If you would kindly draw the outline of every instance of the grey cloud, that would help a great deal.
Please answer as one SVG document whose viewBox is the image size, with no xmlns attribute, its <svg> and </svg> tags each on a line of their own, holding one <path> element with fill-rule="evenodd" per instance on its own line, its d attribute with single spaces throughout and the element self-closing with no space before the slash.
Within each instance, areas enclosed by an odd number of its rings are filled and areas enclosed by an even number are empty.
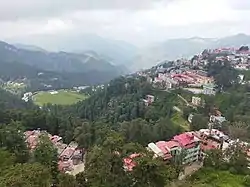
<svg viewBox="0 0 250 187">
<path fill-rule="evenodd" d="M 0 20 L 11 20 L 15 19 L 36 18 L 43 17 L 58 16 L 72 11 L 81 10 L 105 9 L 116 9 L 131 10 L 146 9 L 150 9 L 156 3 L 161 2 L 165 4 L 174 1 L 179 1 L 177 0 L 6 0 L 0 0 Z"/>
</svg>

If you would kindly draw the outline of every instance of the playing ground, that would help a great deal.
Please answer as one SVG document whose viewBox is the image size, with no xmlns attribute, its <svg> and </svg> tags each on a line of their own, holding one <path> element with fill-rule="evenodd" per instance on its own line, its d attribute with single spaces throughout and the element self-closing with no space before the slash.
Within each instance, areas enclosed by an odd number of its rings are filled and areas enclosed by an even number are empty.
<svg viewBox="0 0 250 187">
<path fill-rule="evenodd" d="M 55 91 L 59 93 L 50 94 L 52 93 L 50 92 L 40 92 L 33 96 L 33 102 L 37 105 L 42 106 L 49 103 L 51 104 L 64 105 L 69 105 L 79 102 L 77 101 L 81 101 L 87 98 L 87 96 L 74 91 L 66 90 L 58 90 L 60 91 Z"/>
</svg>

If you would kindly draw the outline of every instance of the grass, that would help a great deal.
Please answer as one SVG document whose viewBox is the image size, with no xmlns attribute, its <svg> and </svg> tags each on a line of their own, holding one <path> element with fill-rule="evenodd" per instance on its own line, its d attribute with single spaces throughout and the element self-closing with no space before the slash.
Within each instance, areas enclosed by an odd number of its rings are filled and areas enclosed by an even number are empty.
<svg viewBox="0 0 250 187">
<path fill-rule="evenodd" d="M 171 121 L 178 125 L 182 127 L 185 131 L 189 131 L 190 127 L 189 123 L 187 122 L 189 121 L 187 121 L 183 118 L 181 113 L 177 113 L 177 112 L 172 116 L 171 120 L 173 120 Z"/>
<path fill-rule="evenodd" d="M 170 187 L 245 187 L 244 182 L 244 176 L 242 175 L 234 175 L 232 174 L 228 171 L 223 171 L 213 170 L 208 170 L 204 168 L 205 169 L 201 169 L 201 171 L 197 171 L 190 179 L 188 179 L 181 181 L 177 181 Z"/>
<path fill-rule="evenodd" d="M 244 176 L 240 175 L 234 175 L 227 171 L 215 171 L 217 170 L 210 171 L 206 171 L 205 169 L 205 171 L 198 175 L 195 179 L 193 183 L 192 187 L 215 187 L 213 186 L 220 187 L 244 187 L 245 185 L 243 184 L 244 180 Z"/>
<path fill-rule="evenodd" d="M 70 105 L 78 102 L 83 100 L 87 98 L 87 96 L 74 91 L 66 90 L 59 90 L 57 94 L 52 94 L 49 92 L 40 92 L 33 96 L 33 102 L 37 105 L 42 106 L 49 103 L 51 104 L 62 105 Z"/>
</svg>

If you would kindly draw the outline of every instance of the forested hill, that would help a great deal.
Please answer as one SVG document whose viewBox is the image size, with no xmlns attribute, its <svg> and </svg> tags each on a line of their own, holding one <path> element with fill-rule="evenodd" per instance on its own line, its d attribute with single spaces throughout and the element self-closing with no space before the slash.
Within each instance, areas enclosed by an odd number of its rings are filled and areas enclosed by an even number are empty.
<svg viewBox="0 0 250 187">
<path fill-rule="evenodd" d="M 99 84 L 107 82 L 114 78 L 127 72 L 126 68 L 114 65 L 111 61 L 93 52 L 83 53 L 80 54 L 63 52 L 34 51 L 19 48 L 4 42 L 0 42 L 0 77 L 1 79 L 14 81 L 21 78 L 27 78 L 31 85 L 33 91 L 45 88 L 41 85 L 51 85 L 52 89 L 65 88 L 72 88 L 73 86 L 77 86 Z M 38 74 L 43 76 L 38 77 Z"/>
<path fill-rule="evenodd" d="M 33 67 L 29 65 L 15 62 L 6 62 L 0 59 L 0 79 L 7 81 L 13 81 L 20 80 L 26 84 L 27 84 L 29 90 L 32 91 L 51 89 L 70 88 L 74 86 L 91 85 L 99 84 L 107 82 L 119 75 L 111 71 L 111 72 L 107 71 L 103 72 L 104 71 L 93 70 L 83 73 L 77 72 L 79 73 L 73 72 L 66 72 L 60 73 L 62 72 L 47 71 Z M 53 88 L 47 88 L 43 85 L 51 85 Z"/>
<path fill-rule="evenodd" d="M 99 71 L 104 71 L 121 72 L 121 70 L 110 62 L 97 54 L 81 53 L 82 54 L 63 52 L 59 52 L 37 51 L 27 50 L 19 48 L 4 42 L 0 41 L 0 52 L 1 60 L 8 62 L 15 62 L 32 66 L 36 68 L 49 71 L 62 72 L 86 72 L 97 69 Z"/>
<path fill-rule="evenodd" d="M 88 99 L 70 107 L 54 106 L 45 106 L 41 109 L 33 108 L 18 110 L 9 109 L 20 105 L 9 102 L 14 98 L 7 92 L 0 92 L 0 99 L 11 105 L 0 111 L 0 186 L 7 187 L 11 186 L 30 187 L 49 187 L 53 184 L 60 187 L 141 187 L 170 187 L 171 183 L 177 180 L 178 174 L 182 171 L 181 160 L 172 160 L 168 164 L 160 158 L 152 159 L 153 155 L 144 148 L 149 142 L 153 142 L 171 139 L 173 136 L 191 128 L 195 129 L 201 126 L 185 126 L 185 116 L 188 112 L 179 113 L 173 110 L 173 106 L 180 106 L 181 102 L 178 97 L 179 91 L 168 92 L 161 90 L 156 90 L 142 77 L 121 77 L 113 80 L 106 87 L 99 87 L 96 91 L 91 88 L 84 91 L 91 95 Z M 190 186 L 200 187 L 213 185 L 221 186 L 225 184 L 230 187 L 247 187 L 250 179 L 247 172 L 247 163 L 239 152 L 232 157 L 232 162 L 226 164 L 220 151 L 214 150 L 206 159 L 202 170 L 182 184 L 175 184 L 181 187 Z M 77 142 L 79 148 L 84 148 L 86 153 L 85 166 L 85 171 L 74 176 L 67 175 L 59 172 L 57 162 L 58 162 L 57 151 L 49 141 L 42 140 L 31 154 L 24 139 L 23 131 L 36 129 L 45 130 L 51 134 L 61 136 L 66 145 L 73 141 Z M 135 158 L 136 165 L 132 171 L 124 170 L 124 159 L 134 153 L 140 153 L 138 158 Z M 155 96 L 155 100 L 147 106 L 143 100 L 149 94 Z M 227 104 L 231 102 L 230 98 L 225 100 Z M 199 112 L 206 113 L 206 107 Z M 201 122 L 204 123 L 203 116 Z"/>
<path fill-rule="evenodd" d="M 30 103 L 26 103 L 24 102 L 19 98 L 18 98 L 14 95 L 13 95 L 10 93 L 0 88 L 0 106 L 1 110 L 8 109 L 26 109 L 32 106 L 34 104 Z"/>
<path fill-rule="evenodd" d="M 166 93 L 155 90 L 152 87 L 143 77 L 133 78 L 129 78 L 121 77 L 116 79 L 112 80 L 108 86 L 92 94 L 92 96 L 88 99 L 78 103 L 76 106 L 77 114 L 83 118 L 93 121 L 100 119 L 104 119 L 112 123 L 127 121 L 138 118 L 144 119 L 148 121 L 154 121 L 158 120 L 161 116 L 171 116 L 171 108 L 176 101 L 176 94 L 172 93 Z M 156 95 L 156 101 L 150 106 L 146 108 L 144 100 L 148 94 L 152 95 Z"/>
</svg>

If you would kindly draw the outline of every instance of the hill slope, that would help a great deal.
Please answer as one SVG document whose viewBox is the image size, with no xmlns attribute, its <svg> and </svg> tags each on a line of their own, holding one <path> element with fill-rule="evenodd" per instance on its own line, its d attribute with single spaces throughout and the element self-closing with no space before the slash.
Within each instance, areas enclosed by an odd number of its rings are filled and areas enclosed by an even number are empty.
<svg viewBox="0 0 250 187">
<path fill-rule="evenodd" d="M 33 105 L 30 103 L 26 103 L 24 102 L 19 98 L 14 95 L 13 95 L 10 93 L 0 88 L 0 104 L 1 110 L 8 109 L 13 109 L 13 108 L 17 109 L 24 108 L 28 108 L 26 107 Z"/>
<path fill-rule="evenodd" d="M 239 47 L 242 45 L 250 45 L 250 36 L 243 34 L 239 34 L 237 35 L 231 36 L 223 38 L 218 39 L 206 38 L 200 38 L 198 37 L 182 39 L 172 39 L 146 48 L 141 51 L 136 58 L 136 64 L 134 64 L 134 69 L 145 68 L 149 68 L 155 64 L 159 63 L 163 60 L 175 60 L 182 57 L 189 57 L 202 51 L 207 48 L 230 47 Z"/>
<path fill-rule="evenodd" d="M 46 52 L 46 50 L 40 47 L 33 45 L 29 45 L 19 43 L 15 44 L 13 44 L 16 48 L 32 51 L 37 51 Z"/>
<path fill-rule="evenodd" d="M 29 36 L 29 41 L 33 41 L 33 44 L 39 43 L 39 45 L 46 49 L 53 51 L 68 51 L 74 53 L 85 53 L 85 51 L 95 51 L 100 55 L 104 55 L 106 59 L 109 58 L 112 63 L 116 65 L 122 65 L 120 64 L 126 65 L 132 61 L 136 54 L 137 48 L 133 45 L 126 42 L 122 41 L 113 40 L 104 38 L 94 34 L 80 34 L 68 35 L 58 34 L 56 35 L 39 35 Z M 13 43 L 17 41 L 22 43 L 28 40 L 24 38 L 16 38 L 9 41 Z"/>
<path fill-rule="evenodd" d="M 71 88 L 74 86 L 90 85 L 99 84 L 107 82 L 116 77 L 120 75 L 111 71 L 102 71 L 90 69 L 86 72 L 80 73 L 82 72 L 59 72 L 43 70 L 29 65 L 15 62 L 5 62 L 0 59 L 0 80 L 7 81 L 23 80 L 27 84 L 30 91 L 44 90 L 51 89 Z M 50 87 L 45 86 L 50 84 Z"/>
<path fill-rule="evenodd" d="M 107 71 L 112 73 L 117 74 L 121 73 L 118 67 L 113 65 L 103 58 L 98 57 L 92 58 L 87 54 L 79 54 L 62 52 L 54 53 L 56 52 L 37 51 L 33 51 L 17 48 L 14 46 L 4 42 L 0 42 L 0 52 L 1 60 L 8 62 L 16 62 L 32 66 L 36 68 L 49 71 L 64 72 L 76 72 L 81 73 L 90 71 L 95 70 L 106 72 Z"/>
</svg>

